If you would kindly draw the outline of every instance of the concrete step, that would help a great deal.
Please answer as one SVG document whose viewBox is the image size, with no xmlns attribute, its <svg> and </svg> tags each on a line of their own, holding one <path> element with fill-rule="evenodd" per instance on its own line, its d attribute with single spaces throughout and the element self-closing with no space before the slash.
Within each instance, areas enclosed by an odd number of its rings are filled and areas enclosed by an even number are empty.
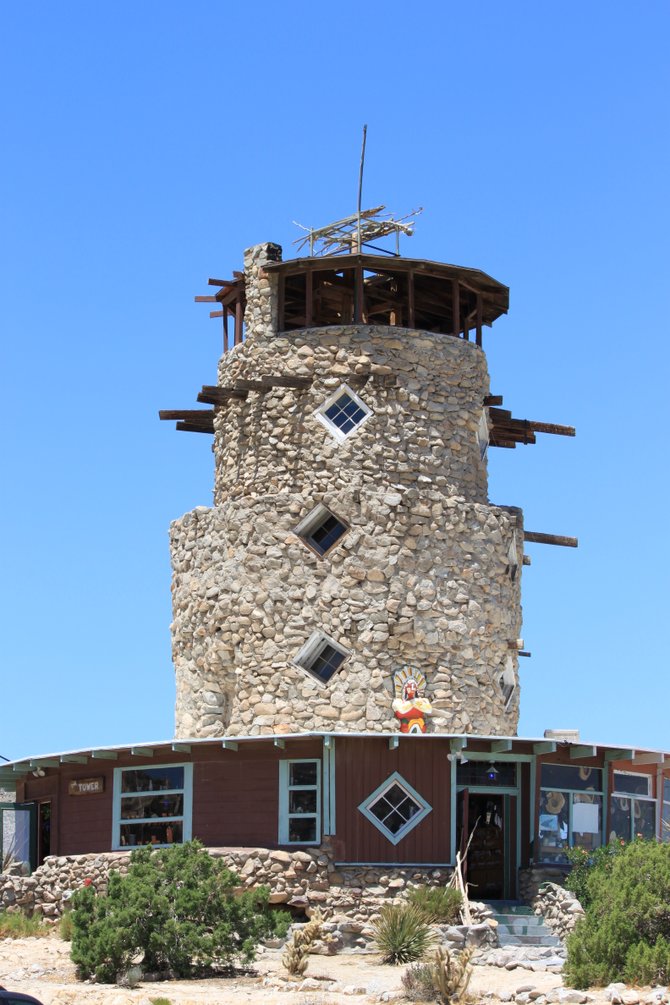
<svg viewBox="0 0 670 1005">
<path fill-rule="evenodd" d="M 557 936 L 553 935 L 547 930 L 547 934 L 535 935 L 524 935 L 505 933 L 498 929 L 498 942 L 501 947 L 514 946 L 534 946 L 550 948 L 561 946 L 561 941 Z"/>
<path fill-rule="evenodd" d="M 536 947 L 557 947 L 561 945 L 561 941 L 557 936 L 553 935 L 541 916 L 535 914 L 527 905 L 523 905 L 512 902 L 501 902 L 493 903 L 489 902 L 488 906 L 492 910 L 494 919 L 497 923 L 498 942 L 501 947 L 519 946 Z"/>
</svg>

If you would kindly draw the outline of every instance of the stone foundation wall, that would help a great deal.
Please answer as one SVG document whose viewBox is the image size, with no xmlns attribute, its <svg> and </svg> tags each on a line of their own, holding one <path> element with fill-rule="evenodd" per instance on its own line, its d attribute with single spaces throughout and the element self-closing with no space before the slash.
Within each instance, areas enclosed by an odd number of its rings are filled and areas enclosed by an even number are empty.
<svg viewBox="0 0 670 1005">
<path fill-rule="evenodd" d="M 301 489 L 232 499 L 212 509 L 198 508 L 172 525 L 173 599 L 173 657 L 177 681 L 176 732 L 178 736 L 252 735 L 310 730 L 390 731 L 398 727 L 392 711 L 393 673 L 407 664 L 422 670 L 427 678 L 426 695 L 434 705 L 428 731 L 513 735 L 517 731 L 518 688 L 508 706 L 498 678 L 505 669 L 517 680 L 517 657 L 508 646 L 521 633 L 520 574 L 510 576 L 508 551 L 512 540 L 523 541 L 520 511 L 467 502 L 425 484 L 413 488 L 343 485 L 318 493 L 308 484 Z M 293 531 L 299 522 L 320 501 L 349 524 L 349 530 L 326 558 L 319 558 Z M 306 641 L 320 630 L 352 654 L 326 685 L 292 662 Z"/>
<path fill-rule="evenodd" d="M 241 889 L 262 885 L 270 886 L 270 904 L 287 906 L 298 914 L 309 914 L 318 906 L 326 918 L 345 915 L 353 922 L 362 925 L 385 903 L 400 897 L 411 885 L 445 885 L 451 870 L 435 869 L 366 867 L 337 869 L 326 849 L 289 852 L 256 848 L 252 849 L 208 849 L 210 854 L 220 859 L 239 876 Z M 131 853 L 121 852 L 70 856 L 51 856 L 30 876 L 0 873 L 0 910 L 18 911 L 55 920 L 60 917 L 74 891 L 89 884 L 98 892 L 105 892 L 110 870 L 127 871 Z"/>
</svg>

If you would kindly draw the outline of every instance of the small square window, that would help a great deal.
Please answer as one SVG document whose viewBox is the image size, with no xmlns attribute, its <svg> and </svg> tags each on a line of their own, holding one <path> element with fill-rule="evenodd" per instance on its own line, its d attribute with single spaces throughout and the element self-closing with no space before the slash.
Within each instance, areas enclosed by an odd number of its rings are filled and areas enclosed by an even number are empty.
<svg viewBox="0 0 670 1005">
<path fill-rule="evenodd" d="M 394 845 L 404 838 L 431 810 L 430 805 L 395 771 L 391 776 L 357 807 L 369 821 Z"/>
<path fill-rule="evenodd" d="M 313 634 L 294 659 L 294 663 L 311 674 L 324 683 L 328 682 L 348 657 L 349 652 L 323 633 L 318 632 Z"/>
<path fill-rule="evenodd" d="M 333 395 L 315 412 L 315 416 L 339 442 L 343 442 L 346 438 L 358 428 L 373 414 L 361 398 L 346 385 L 342 385 L 337 392 Z"/>
<path fill-rule="evenodd" d="M 324 556 L 340 539 L 348 531 L 348 526 L 324 506 L 320 504 L 298 525 L 295 532 L 306 544 L 320 556 Z"/>
</svg>

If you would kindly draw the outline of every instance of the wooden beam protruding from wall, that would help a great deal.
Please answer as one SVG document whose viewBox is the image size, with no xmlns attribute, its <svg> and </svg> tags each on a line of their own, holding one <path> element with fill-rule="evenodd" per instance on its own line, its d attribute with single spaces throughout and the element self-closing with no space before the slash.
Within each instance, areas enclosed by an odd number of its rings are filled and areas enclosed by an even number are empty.
<svg viewBox="0 0 670 1005">
<path fill-rule="evenodd" d="M 526 542 L 537 543 L 576 548 L 578 545 L 578 538 L 543 533 L 524 530 L 523 535 Z"/>
</svg>

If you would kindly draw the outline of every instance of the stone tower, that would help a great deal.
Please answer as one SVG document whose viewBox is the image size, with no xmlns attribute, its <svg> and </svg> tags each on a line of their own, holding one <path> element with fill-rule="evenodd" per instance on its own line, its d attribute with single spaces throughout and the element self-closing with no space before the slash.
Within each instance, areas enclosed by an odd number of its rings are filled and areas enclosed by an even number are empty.
<svg viewBox="0 0 670 1005">
<path fill-rule="evenodd" d="M 173 652 L 177 683 L 176 734 L 183 737 L 324 731 L 390 731 L 399 728 L 392 709 L 395 673 L 423 674 L 432 710 L 427 731 L 515 735 L 518 718 L 517 640 L 521 624 L 520 587 L 523 542 L 522 511 L 488 503 L 486 447 L 495 434 L 481 329 L 507 310 L 508 289 L 479 271 L 412 259 L 361 254 L 301 258 L 283 263 L 279 246 L 265 243 L 245 252 L 244 268 L 213 297 L 235 320 L 235 344 L 220 358 L 217 386 L 204 388 L 199 400 L 215 406 L 211 411 L 163 413 L 163 417 L 182 418 L 181 428 L 214 432 L 215 484 L 213 508 L 199 507 L 172 524 Z"/>
</svg>

